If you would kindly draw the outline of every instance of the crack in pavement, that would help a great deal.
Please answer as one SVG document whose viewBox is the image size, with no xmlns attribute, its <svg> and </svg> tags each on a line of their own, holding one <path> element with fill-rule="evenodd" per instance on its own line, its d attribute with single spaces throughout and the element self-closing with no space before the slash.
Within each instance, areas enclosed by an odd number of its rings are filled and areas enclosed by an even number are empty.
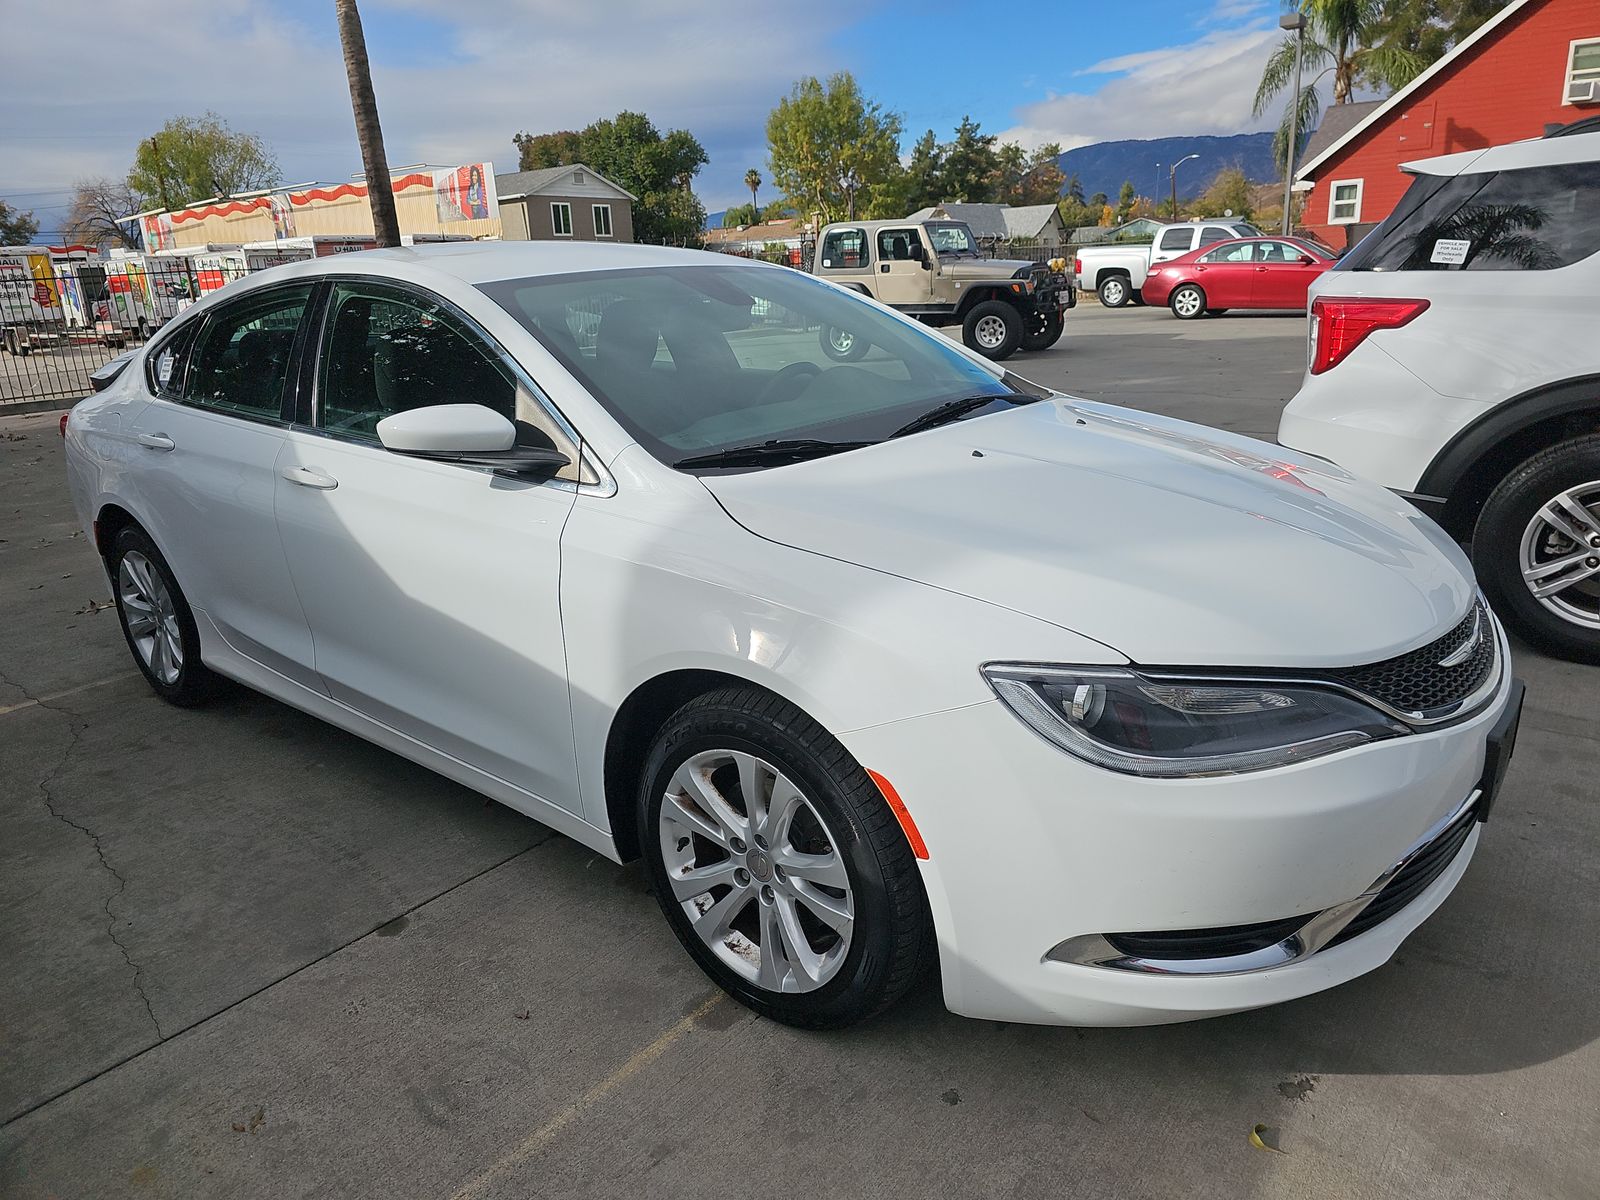
<svg viewBox="0 0 1600 1200">
<path fill-rule="evenodd" d="M 55 766 L 37 783 L 44 806 L 53 818 L 87 837 L 101 866 L 116 882 L 116 887 L 104 898 L 103 907 L 107 920 L 106 933 L 133 974 L 132 984 L 148 1015 L 159 1042 L 166 1039 L 143 985 L 143 969 L 132 957 L 116 930 L 117 918 L 111 906 L 126 890 L 127 881 L 106 856 L 99 836 L 95 831 L 65 814 L 57 807 L 54 786 L 76 749 L 88 723 L 86 718 L 60 705 L 57 700 L 35 696 L 23 685 L 0 672 L 0 682 L 15 688 L 28 700 L 38 707 L 55 713 L 67 720 L 72 735 Z"/>
</svg>

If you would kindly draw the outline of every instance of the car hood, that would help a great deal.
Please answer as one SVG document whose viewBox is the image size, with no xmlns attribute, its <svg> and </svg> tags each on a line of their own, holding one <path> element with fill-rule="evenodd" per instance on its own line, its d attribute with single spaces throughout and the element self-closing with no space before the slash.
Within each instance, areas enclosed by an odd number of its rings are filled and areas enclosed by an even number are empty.
<svg viewBox="0 0 1600 1200">
<path fill-rule="evenodd" d="M 1023 269 L 1030 269 L 1036 265 L 1032 260 L 976 259 L 964 257 L 940 260 L 940 271 L 945 276 L 960 279 L 1008 279 L 1014 277 L 1017 271 Z"/>
<path fill-rule="evenodd" d="M 1056 624 L 1148 665 L 1323 667 L 1375 662 L 1427 642 L 1461 619 L 1476 592 L 1465 556 L 1438 527 L 1405 502 L 1332 466 L 1271 445 L 1131 410 L 1062 398 L 1043 401 L 840 455 L 762 471 L 702 479 L 735 521 L 762 538 L 966 595 Z"/>
</svg>

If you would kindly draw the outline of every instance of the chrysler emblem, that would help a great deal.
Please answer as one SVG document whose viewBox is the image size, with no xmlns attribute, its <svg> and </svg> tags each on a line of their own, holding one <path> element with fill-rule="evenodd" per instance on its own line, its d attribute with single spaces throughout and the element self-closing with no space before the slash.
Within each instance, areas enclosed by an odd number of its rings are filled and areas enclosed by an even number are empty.
<svg viewBox="0 0 1600 1200">
<path fill-rule="evenodd" d="M 1474 614 L 1474 620 L 1471 633 L 1461 646 L 1439 661 L 1438 665 L 1442 668 L 1450 668 L 1464 663 L 1476 652 L 1483 638 L 1482 621 L 1482 609 L 1477 609 Z"/>
</svg>

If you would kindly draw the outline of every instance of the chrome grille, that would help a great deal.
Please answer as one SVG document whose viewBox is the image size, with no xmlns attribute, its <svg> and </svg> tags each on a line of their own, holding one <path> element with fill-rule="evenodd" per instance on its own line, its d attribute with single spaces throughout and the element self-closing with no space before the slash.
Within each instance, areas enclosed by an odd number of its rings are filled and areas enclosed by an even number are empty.
<svg viewBox="0 0 1600 1200">
<path fill-rule="evenodd" d="M 1494 674 L 1498 656 L 1498 641 L 1492 618 L 1481 599 L 1461 621 L 1443 636 L 1421 648 L 1384 661 L 1333 673 L 1330 678 L 1399 712 L 1420 717 L 1450 709 L 1473 696 Z M 1479 640 L 1459 662 L 1443 666 L 1466 647 L 1476 631 Z"/>
</svg>

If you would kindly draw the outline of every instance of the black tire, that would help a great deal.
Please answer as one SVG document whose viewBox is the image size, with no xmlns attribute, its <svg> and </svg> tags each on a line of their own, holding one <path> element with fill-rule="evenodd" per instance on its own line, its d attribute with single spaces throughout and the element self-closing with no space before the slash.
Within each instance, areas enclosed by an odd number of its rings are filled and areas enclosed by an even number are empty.
<svg viewBox="0 0 1600 1200">
<path fill-rule="evenodd" d="M 830 733 L 789 703 L 752 686 L 732 686 L 701 696 L 679 709 L 656 735 L 646 761 L 638 803 L 639 841 L 653 890 L 670 927 L 693 959 L 726 992 L 756 1012 L 786 1024 L 813 1029 L 840 1028 L 869 1018 L 901 999 L 934 960 L 931 923 L 920 875 L 905 835 L 870 777 Z M 773 765 L 798 787 L 825 824 L 822 828 L 845 866 L 855 913 L 849 943 L 832 975 L 812 991 L 790 992 L 765 989 L 722 961 L 695 929 L 685 910 L 695 903 L 675 898 L 664 858 L 661 812 L 675 772 L 695 754 L 724 750 L 753 754 Z M 759 898 L 745 902 L 754 909 Z"/>
<path fill-rule="evenodd" d="M 1096 289 L 1097 295 L 1102 306 L 1109 308 L 1121 308 L 1130 302 L 1132 295 L 1131 281 L 1127 276 L 1112 275 L 1101 279 Z"/>
<path fill-rule="evenodd" d="M 1214 307 L 1205 309 L 1206 316 L 1218 316 L 1226 314 L 1229 310 L 1226 308 L 1218 308 Z"/>
<path fill-rule="evenodd" d="M 1011 356 L 1021 345 L 1024 332 L 1024 323 L 1021 313 L 1011 304 L 997 299 L 977 303 L 967 312 L 963 320 L 963 344 L 992 361 L 1001 361 Z M 995 328 L 990 322 L 997 319 L 1004 330 L 999 340 L 988 345 L 979 340 L 980 326 L 987 330 Z"/>
<path fill-rule="evenodd" d="M 223 680 L 202 663 L 199 636 L 191 610 L 166 561 L 149 537 L 137 526 L 128 526 L 117 533 L 107 564 L 120 623 L 131 654 L 152 688 L 161 698 L 179 707 L 194 707 L 212 699 L 222 690 Z M 172 616 L 177 626 L 182 650 L 182 661 L 173 680 L 163 679 L 146 659 L 136 642 L 121 580 L 122 565 L 127 555 L 138 553 L 160 579 L 171 600 Z"/>
<path fill-rule="evenodd" d="M 819 340 L 824 353 L 834 360 L 842 362 L 851 362 L 858 361 L 866 355 L 870 349 L 870 343 L 850 331 L 831 326 L 823 326 L 819 331 Z"/>
<path fill-rule="evenodd" d="M 1534 596 L 1523 576 L 1523 542 L 1537 513 L 1557 497 L 1575 489 L 1584 489 L 1584 494 L 1600 497 L 1600 435 L 1593 434 L 1561 443 L 1530 458 L 1509 473 L 1491 493 L 1478 518 L 1472 539 L 1472 557 L 1479 580 L 1495 611 L 1509 627 L 1530 644 L 1554 656 L 1586 663 L 1600 663 L 1600 627 L 1583 624 L 1575 617 L 1565 617 Z M 1600 577 L 1599 573 L 1568 587 L 1556 602 L 1581 613 L 1600 613 Z M 1581 552 L 1580 544 L 1547 528 L 1531 540 L 1536 562 Z M 1594 564 L 1600 565 L 1600 533 L 1589 532 L 1586 537 Z M 1584 500 L 1584 506 L 1594 511 L 1595 501 Z"/>
<path fill-rule="evenodd" d="M 1192 283 L 1184 283 L 1175 288 L 1169 297 L 1169 307 L 1175 317 L 1181 320 L 1192 320 L 1204 316 L 1206 312 L 1205 295 L 1203 289 Z"/>
<path fill-rule="evenodd" d="M 1059 310 L 1043 322 L 1042 326 L 1024 334 L 1021 344 L 1022 349 L 1029 351 L 1041 351 L 1054 345 L 1060 338 L 1064 330 L 1064 313 Z"/>
</svg>

